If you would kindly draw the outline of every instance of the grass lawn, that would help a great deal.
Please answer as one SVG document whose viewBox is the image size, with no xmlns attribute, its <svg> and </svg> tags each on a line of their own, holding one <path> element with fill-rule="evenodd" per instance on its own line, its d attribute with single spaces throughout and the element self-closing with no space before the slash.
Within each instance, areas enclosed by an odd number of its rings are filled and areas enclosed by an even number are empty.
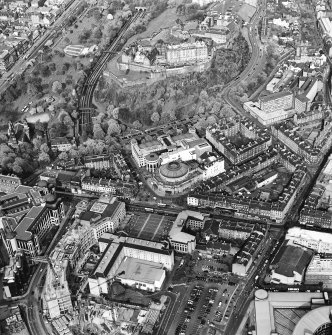
<svg viewBox="0 0 332 335">
<path fill-rule="evenodd" d="M 153 34 L 157 34 L 160 30 L 176 25 L 176 20 L 179 16 L 176 13 L 176 8 L 174 7 L 175 8 L 170 8 L 166 9 L 163 13 L 156 18 L 149 22 L 147 29 L 143 32 L 139 34 L 133 36 L 127 41 L 126 46 L 127 46 L 136 41 L 140 39 L 153 37 Z"/>
<path fill-rule="evenodd" d="M 76 44 L 89 46 L 93 44 L 89 42 L 83 43 L 82 44 L 79 40 L 79 36 L 83 31 L 84 30 L 94 30 L 92 29 L 101 23 L 95 20 L 94 16 L 90 16 L 90 17 L 85 16 L 84 18 L 77 22 L 78 28 L 72 27 L 71 28 L 67 30 L 67 32 L 62 38 L 58 44 L 57 47 L 59 50 L 63 50 L 67 45 Z M 68 37 L 69 41 L 68 43 L 67 39 Z"/>
<path fill-rule="evenodd" d="M 65 82 L 67 76 L 71 75 L 74 83 L 80 78 L 81 73 L 72 66 L 75 62 L 80 62 L 84 66 L 88 65 L 91 57 L 83 57 L 83 58 L 67 56 L 62 57 L 54 52 L 58 51 L 63 52 L 63 50 L 67 45 L 74 44 L 82 44 L 79 41 L 79 34 L 85 29 L 90 30 L 101 23 L 96 21 L 93 15 L 88 18 L 86 14 L 81 20 L 77 22 L 78 28 L 72 27 L 67 29 L 67 32 L 58 39 L 52 47 L 52 52 L 53 56 L 51 61 L 44 64 L 55 63 L 57 69 L 48 77 L 42 77 L 42 84 L 51 84 L 55 81 Z M 13 102 L 14 108 L 18 108 L 19 111 L 31 101 L 36 102 L 36 97 L 27 95 L 23 95 Z M 54 96 L 56 99 L 58 96 L 58 103 L 62 100 L 59 95 L 53 93 L 50 89 L 44 90 L 45 95 L 49 94 Z M 71 64 L 70 68 L 63 74 L 57 73 L 59 70 L 61 71 L 65 63 Z M 30 75 L 34 71 L 34 67 L 26 70 L 26 75 Z M 36 63 L 40 63 L 42 59 L 36 59 Z M 82 43 L 85 45 L 93 45 L 93 43 Z M 26 113 L 21 116 L 26 117 L 29 113 Z M 68 37 L 69 42 L 64 40 Z"/>
</svg>

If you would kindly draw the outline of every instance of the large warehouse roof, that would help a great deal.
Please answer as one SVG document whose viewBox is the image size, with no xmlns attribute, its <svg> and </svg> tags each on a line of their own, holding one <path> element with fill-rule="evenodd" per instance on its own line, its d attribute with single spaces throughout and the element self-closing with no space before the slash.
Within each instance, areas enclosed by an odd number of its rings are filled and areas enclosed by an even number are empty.
<svg viewBox="0 0 332 335">
<path fill-rule="evenodd" d="M 125 257 L 121 263 L 117 271 L 118 273 L 125 272 L 117 277 L 120 278 L 133 280 L 139 282 L 152 283 L 153 285 L 156 281 L 159 282 L 161 281 L 164 275 L 165 270 L 163 270 L 163 265 L 159 263 L 138 259 L 130 257 Z"/>
</svg>

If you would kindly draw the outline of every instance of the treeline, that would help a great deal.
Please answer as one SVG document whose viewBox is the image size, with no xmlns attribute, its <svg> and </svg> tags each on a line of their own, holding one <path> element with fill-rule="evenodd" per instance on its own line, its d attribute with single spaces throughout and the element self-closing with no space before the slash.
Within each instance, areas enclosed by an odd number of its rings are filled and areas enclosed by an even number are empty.
<svg viewBox="0 0 332 335">
<path fill-rule="evenodd" d="M 215 52 L 210 69 L 201 73 L 197 72 L 185 74 L 180 74 L 157 82 L 151 85 L 141 85 L 128 88 L 120 88 L 115 84 L 106 84 L 104 81 L 98 88 L 95 94 L 95 98 L 102 103 L 110 103 L 116 107 L 120 107 L 119 114 L 119 120 L 125 123 L 130 124 L 137 120 L 143 125 L 148 126 L 159 122 L 163 123 L 175 118 L 179 119 L 197 114 L 208 112 L 219 116 L 221 110 L 224 106 L 220 93 L 224 85 L 226 84 L 239 74 L 244 69 L 248 62 L 250 57 L 249 48 L 246 41 L 241 34 L 234 41 L 231 49 L 220 49 Z M 228 115 L 232 112 L 224 110 L 223 115 Z"/>
</svg>

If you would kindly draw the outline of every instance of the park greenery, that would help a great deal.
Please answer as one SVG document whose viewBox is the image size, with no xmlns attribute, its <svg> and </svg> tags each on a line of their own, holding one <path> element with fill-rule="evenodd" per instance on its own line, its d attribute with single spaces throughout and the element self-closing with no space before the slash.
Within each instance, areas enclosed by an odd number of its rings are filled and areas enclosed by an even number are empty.
<svg viewBox="0 0 332 335">
<path fill-rule="evenodd" d="M 266 48 L 266 55 L 265 60 L 263 64 L 262 70 L 255 76 L 246 81 L 241 81 L 241 83 L 235 87 L 232 87 L 231 91 L 231 95 L 233 99 L 239 103 L 243 103 L 249 100 L 250 96 L 256 92 L 267 80 L 272 72 L 274 70 L 280 59 L 280 55 L 273 44 L 269 44 Z"/>
<path fill-rule="evenodd" d="M 250 56 L 248 45 L 246 41 L 242 35 L 238 35 L 234 40 L 232 47 L 228 49 L 217 49 L 214 53 L 210 68 L 202 73 L 197 72 L 179 75 L 162 80 L 150 85 L 143 85 L 126 88 L 120 88 L 114 83 L 106 83 L 104 79 L 100 81 L 95 94 L 95 98 L 102 103 L 110 103 L 110 105 L 119 109 L 118 118 L 123 124 L 132 125 L 137 128 L 169 122 L 171 120 L 180 119 L 197 114 L 201 115 L 208 113 L 207 119 L 201 119 L 196 127 L 203 128 L 209 123 L 215 123 L 218 118 L 232 116 L 232 110 L 224 101 L 222 97 L 222 90 L 225 84 L 226 84 L 243 71 L 249 60 Z"/>
<path fill-rule="evenodd" d="M 50 114 L 50 121 L 39 121 L 29 124 L 31 137 L 29 141 L 21 142 L 16 146 L 8 146 L 8 137 L 4 135 L 0 138 L 0 165 L 4 174 L 14 173 L 24 178 L 39 167 L 47 165 L 57 157 L 59 161 L 66 161 L 119 148 L 118 135 L 131 128 L 140 129 L 147 126 L 169 123 L 167 122 L 199 114 L 200 120 L 194 125 L 198 129 L 203 129 L 209 124 L 213 124 L 220 118 L 227 118 L 234 115 L 232 108 L 224 102 L 222 91 L 224 86 L 243 71 L 249 60 L 250 55 L 248 45 L 244 37 L 240 35 L 234 39 L 233 44 L 229 49 L 221 49 L 215 50 L 209 69 L 201 73 L 182 74 L 159 81 L 149 86 L 145 85 L 122 89 L 113 83 L 108 83 L 102 76 L 95 92 L 96 101 L 108 107 L 93 119 L 93 123 L 68 152 L 58 153 L 52 151 L 50 145 L 53 138 L 60 137 L 75 138 L 75 124 L 78 118 L 78 93 L 95 60 L 90 63 L 79 57 L 68 60 L 63 52 L 57 49 L 45 48 L 38 56 L 35 64 L 15 79 L 0 98 L 1 121 L 3 130 L 8 120 L 24 119 L 15 105 L 17 100 L 26 97 L 31 100 L 30 113 Z M 129 37 L 145 30 L 148 21 L 159 15 L 167 7 L 164 0 L 143 0 L 139 2 L 131 0 L 112 1 L 106 11 L 93 8 L 86 13 L 88 17 L 94 16 L 94 22 L 101 22 L 93 25 L 89 30 L 83 28 L 78 35 L 79 42 L 89 45 L 98 43 L 100 53 L 109 43 L 136 5 L 148 7 L 150 13 L 133 27 L 121 42 L 124 44 Z M 188 17 L 197 14 L 198 8 L 186 3 L 184 8 L 179 9 Z M 114 19 L 106 21 L 105 17 L 111 13 Z M 75 27 L 81 22 L 73 21 L 69 23 Z M 82 3 L 82 11 L 86 9 L 86 4 Z M 70 39 L 65 43 L 72 43 Z M 51 101 L 46 98 L 51 97 Z"/>
</svg>

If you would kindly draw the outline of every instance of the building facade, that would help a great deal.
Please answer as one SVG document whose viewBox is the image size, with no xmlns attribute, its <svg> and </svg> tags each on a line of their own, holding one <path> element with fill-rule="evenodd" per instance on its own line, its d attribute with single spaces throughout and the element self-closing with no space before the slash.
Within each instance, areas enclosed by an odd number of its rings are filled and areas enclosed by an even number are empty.
<svg viewBox="0 0 332 335">
<path fill-rule="evenodd" d="M 0 191 L 8 194 L 9 193 L 13 193 L 16 188 L 20 185 L 21 185 L 21 179 L 15 176 L 10 176 L 0 174 Z"/>
<path fill-rule="evenodd" d="M 115 181 L 110 179 L 106 179 L 89 177 L 85 177 L 82 181 L 82 191 L 95 193 L 102 194 L 111 194 L 122 197 L 129 198 L 133 197 L 137 190 L 137 186 L 135 182 Z"/>
<path fill-rule="evenodd" d="M 110 155 L 94 155 L 92 156 L 88 156 L 84 157 L 84 165 L 89 168 L 92 168 L 98 170 L 109 169 L 111 165 L 111 159 Z"/>
<path fill-rule="evenodd" d="M 308 266 L 306 270 L 305 277 L 305 284 L 316 284 L 320 282 L 322 282 L 324 287 L 332 288 L 332 259 L 330 258 L 321 258 L 320 255 L 315 255 L 312 259 Z"/>
<path fill-rule="evenodd" d="M 41 251 L 41 243 L 54 225 L 59 225 L 65 215 L 63 203 L 61 199 L 49 194 L 45 203 L 39 205 L 31 206 L 26 205 L 23 217 L 18 217 L 14 218 L 9 216 L 2 217 L 0 224 L 0 227 L 4 230 L 2 235 L 9 254 L 14 254 L 18 251 L 22 251 L 31 256 L 37 256 Z"/>
<path fill-rule="evenodd" d="M 166 63 L 171 66 L 191 63 L 207 62 L 209 58 L 207 45 L 203 42 L 198 41 L 191 43 L 185 43 L 174 45 L 166 45 Z"/>
<path fill-rule="evenodd" d="M 294 227 L 289 229 L 286 235 L 285 239 L 290 240 L 293 244 L 302 246 L 315 251 L 315 252 L 323 254 L 332 254 L 332 234 L 328 233 L 321 232 L 304 229 L 298 227 Z"/>
</svg>

